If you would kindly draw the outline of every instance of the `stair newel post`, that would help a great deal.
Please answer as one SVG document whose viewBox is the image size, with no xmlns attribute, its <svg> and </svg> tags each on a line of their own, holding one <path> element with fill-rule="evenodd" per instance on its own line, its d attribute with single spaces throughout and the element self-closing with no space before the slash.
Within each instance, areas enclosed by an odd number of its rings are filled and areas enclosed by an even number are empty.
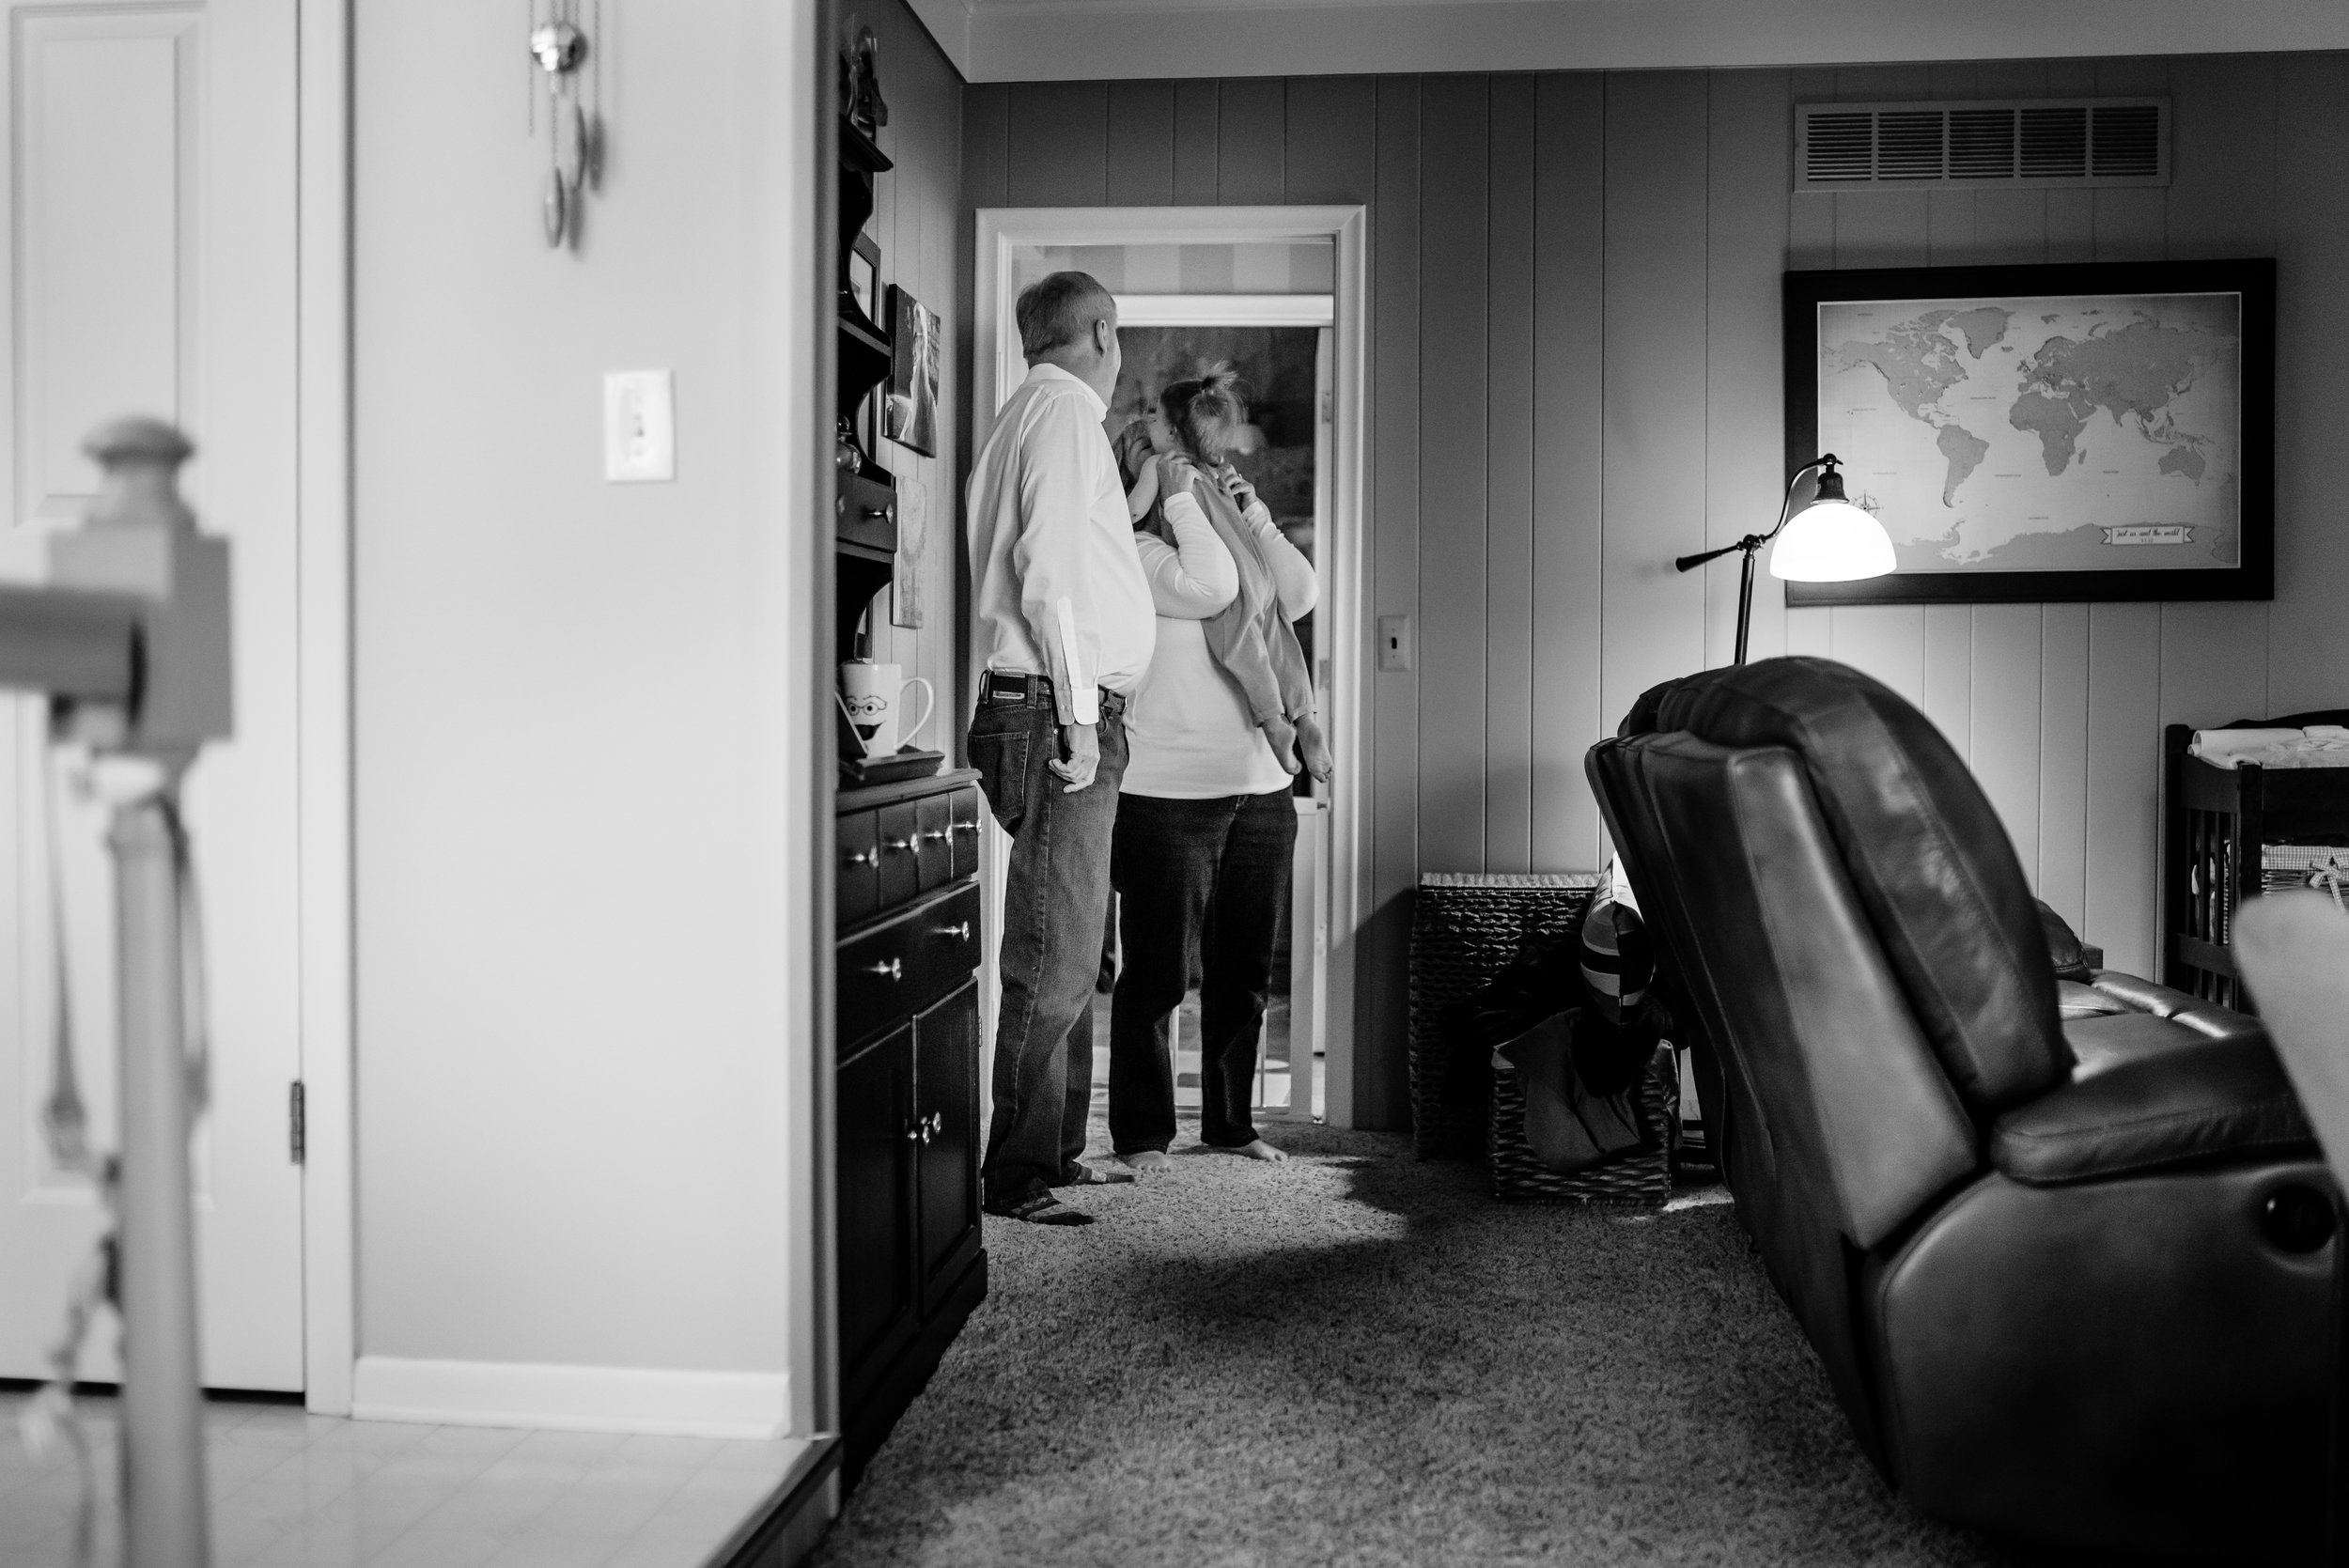
<svg viewBox="0 0 2349 1568">
<path fill-rule="evenodd" d="M 117 1278 L 123 1361 L 121 1454 L 126 1568 L 210 1568 L 190 1146 L 194 1119 L 203 1110 L 202 1019 L 188 1016 L 201 976 L 191 976 L 189 857 L 178 807 L 181 781 L 204 742 L 229 737 L 232 712 L 227 542 L 200 534 L 178 489 L 178 474 L 193 447 L 173 427 L 132 418 L 101 427 L 85 443 L 104 475 L 82 528 L 52 539 L 51 580 L 61 586 L 134 594 L 142 603 L 138 691 L 115 731 L 101 720 L 88 737 L 101 758 L 101 789 L 113 801 L 108 840 L 115 868 L 120 1144 L 117 1183 Z"/>
</svg>

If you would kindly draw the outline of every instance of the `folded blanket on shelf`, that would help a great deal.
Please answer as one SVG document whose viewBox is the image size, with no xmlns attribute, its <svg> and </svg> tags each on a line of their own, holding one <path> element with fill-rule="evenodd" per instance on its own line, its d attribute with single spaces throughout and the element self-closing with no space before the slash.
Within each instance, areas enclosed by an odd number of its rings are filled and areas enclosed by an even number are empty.
<svg viewBox="0 0 2349 1568">
<path fill-rule="evenodd" d="M 2271 768 L 2349 767 L 2349 727 L 2335 725 L 2311 725 L 2305 729 L 2290 728 L 2216 729 L 2196 731 L 2187 753 L 2215 766 L 2232 768 L 2251 764 Z"/>
</svg>

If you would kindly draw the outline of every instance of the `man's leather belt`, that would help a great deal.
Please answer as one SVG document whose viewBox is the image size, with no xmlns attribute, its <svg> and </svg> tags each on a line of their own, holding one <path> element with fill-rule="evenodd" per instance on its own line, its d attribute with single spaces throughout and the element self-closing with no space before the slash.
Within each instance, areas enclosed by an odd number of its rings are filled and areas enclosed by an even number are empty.
<svg viewBox="0 0 2349 1568">
<path fill-rule="evenodd" d="M 1052 683 L 1049 677 L 1039 674 L 988 670 L 983 674 L 979 685 L 978 701 L 981 706 L 996 706 L 1028 705 L 1049 706 L 1052 705 Z M 1123 713 L 1127 701 L 1123 695 L 1102 688 L 1098 690 L 1101 712 L 1113 717 Z"/>
</svg>

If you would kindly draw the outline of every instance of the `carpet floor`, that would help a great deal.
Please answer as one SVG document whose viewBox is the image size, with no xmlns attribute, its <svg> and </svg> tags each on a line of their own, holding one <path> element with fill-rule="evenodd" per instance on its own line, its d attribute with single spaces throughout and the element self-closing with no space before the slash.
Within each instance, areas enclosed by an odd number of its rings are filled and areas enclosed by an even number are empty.
<svg viewBox="0 0 2349 1568">
<path fill-rule="evenodd" d="M 1153 1182 L 1067 1194 L 1099 1222 L 1067 1230 L 989 1221 L 990 1295 L 865 1474 L 814 1560 L 823 1568 L 1097 1564 L 1117 1568 L 1429 1564 L 1976 1565 L 2019 1561 L 1978 1538 L 1924 1521 L 1887 1491 L 1855 1444 L 1816 1362 L 1725 1203 L 1701 1202 L 1661 1212 L 1497 1204 L 1474 1167 L 1417 1161 L 1401 1136 L 1293 1127 L 1272 1134 L 1294 1157 L 1279 1167 L 1177 1142 L 1177 1172 Z"/>
</svg>

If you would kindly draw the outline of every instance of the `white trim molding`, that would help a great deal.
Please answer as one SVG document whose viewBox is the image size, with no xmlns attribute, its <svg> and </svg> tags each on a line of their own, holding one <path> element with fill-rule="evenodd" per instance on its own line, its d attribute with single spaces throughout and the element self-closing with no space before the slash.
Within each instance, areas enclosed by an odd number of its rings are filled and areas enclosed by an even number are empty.
<svg viewBox="0 0 2349 1568">
<path fill-rule="evenodd" d="M 1334 325 L 1335 297 L 1326 294 L 1244 295 L 1233 294 L 1113 294 L 1121 325 L 1160 327 L 1203 325 L 1329 327 Z"/>
<path fill-rule="evenodd" d="M 1014 246 L 1211 244 L 1324 241 L 1334 244 L 1334 291 L 1299 297 L 1296 309 L 1328 310 L 1317 321 L 1334 332 L 1329 542 L 1324 552 L 1322 607 L 1315 613 L 1328 660 L 1328 737 L 1336 767 L 1330 791 L 1328 963 L 1323 1034 L 1328 1053 L 1323 1119 L 1334 1127 L 1354 1126 L 1357 1047 L 1355 974 L 1360 924 L 1372 907 L 1368 838 L 1370 688 L 1366 676 L 1370 641 L 1365 588 L 1369 545 L 1366 354 L 1368 323 L 1367 213 L 1363 206 L 1293 206 L 985 209 L 976 211 L 972 429 L 972 451 L 983 442 L 1002 399 L 1027 374 L 1016 332 L 1006 331 Z M 1201 308 L 1215 322 L 1230 321 L 1236 299 L 1227 296 Z M 991 1030 L 994 1003 L 991 956 L 984 1002 Z M 1154 308 L 1147 297 L 1133 296 L 1136 311 Z"/>
<path fill-rule="evenodd" d="M 2349 8 L 2329 0 L 2075 0 L 2054 7 L 2038 0 L 912 0 L 913 7 L 957 68 L 970 83 L 1355 74 L 1722 68 L 2349 49 Z"/>
<path fill-rule="evenodd" d="M 785 1436 L 790 1430 L 791 1390 L 788 1374 L 708 1372 L 445 1360 L 365 1356 L 356 1362 L 351 1415 L 357 1420 L 767 1440 Z"/>
<path fill-rule="evenodd" d="M 302 1198 L 305 1408 L 322 1415 L 346 1415 L 351 1407 L 356 1332 L 352 650 L 351 598 L 350 0 L 299 0 L 298 28 L 298 595 L 300 1031 L 305 1131 Z"/>
</svg>

